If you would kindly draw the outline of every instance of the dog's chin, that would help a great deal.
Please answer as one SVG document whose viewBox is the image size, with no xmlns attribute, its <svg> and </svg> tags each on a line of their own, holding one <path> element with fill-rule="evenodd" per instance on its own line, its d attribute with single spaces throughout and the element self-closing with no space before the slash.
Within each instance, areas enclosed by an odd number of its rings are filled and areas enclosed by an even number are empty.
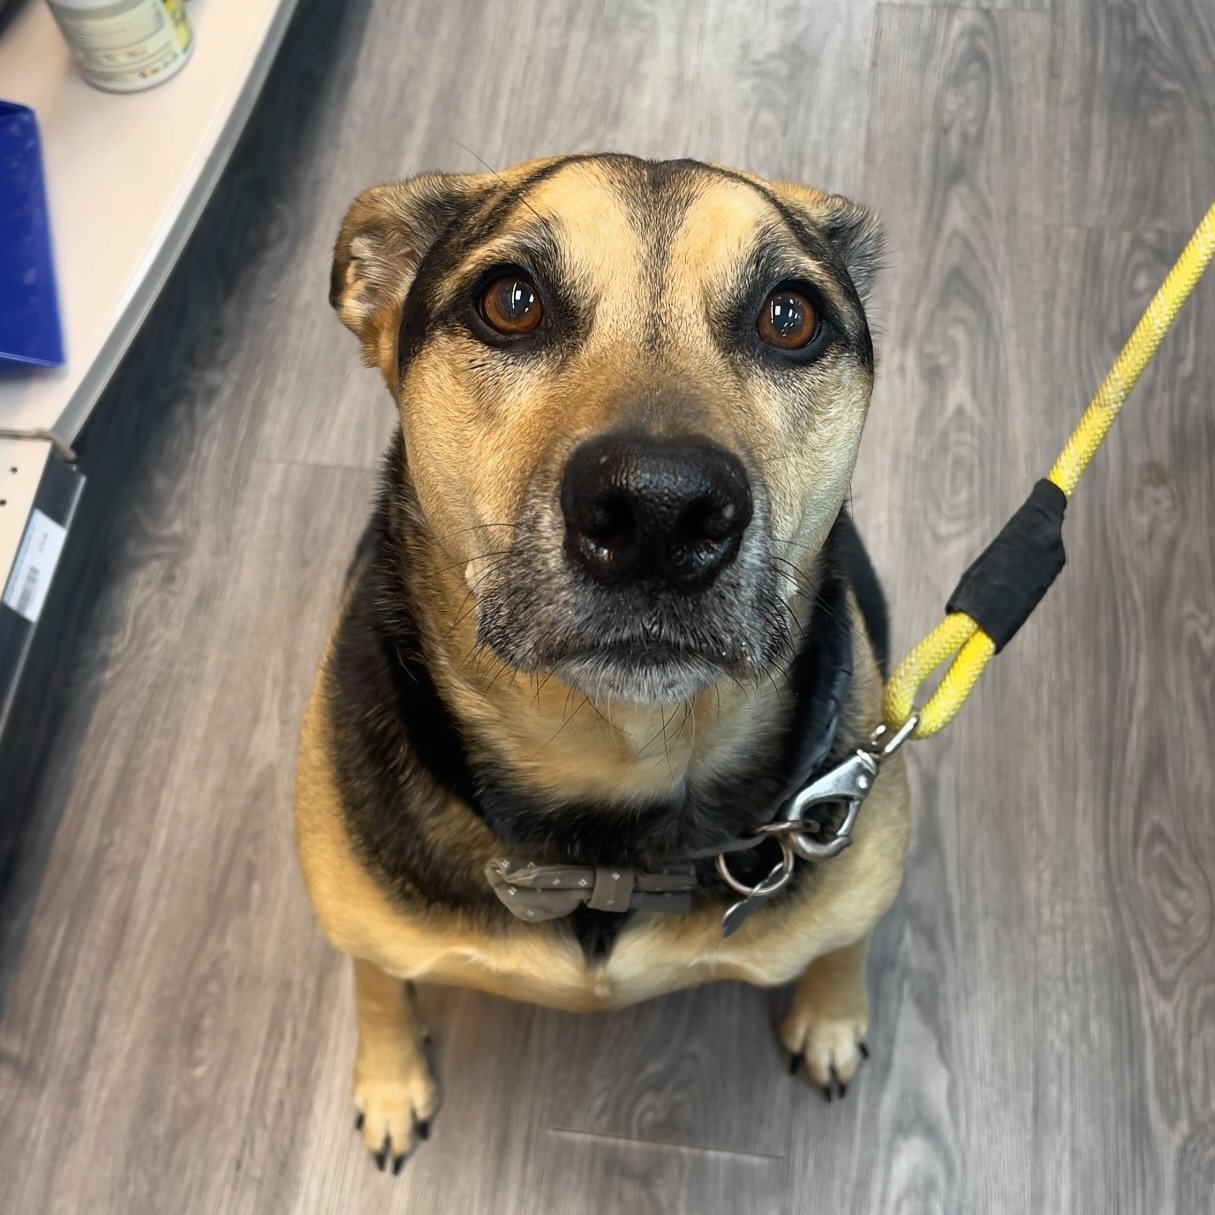
<svg viewBox="0 0 1215 1215">
<path fill-rule="evenodd" d="M 669 704 L 687 700 L 723 678 L 729 672 L 721 665 L 696 655 L 655 647 L 623 652 L 608 649 L 575 655 L 556 662 L 553 669 L 562 681 L 594 700 L 608 700 L 643 705 Z"/>
</svg>

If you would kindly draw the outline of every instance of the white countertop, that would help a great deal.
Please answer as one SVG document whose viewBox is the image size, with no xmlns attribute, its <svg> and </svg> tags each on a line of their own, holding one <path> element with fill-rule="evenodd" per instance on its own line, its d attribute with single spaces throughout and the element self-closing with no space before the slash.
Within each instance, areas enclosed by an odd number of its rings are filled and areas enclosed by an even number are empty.
<svg viewBox="0 0 1215 1215">
<path fill-rule="evenodd" d="M 0 37 L 0 97 L 33 107 L 40 128 L 66 366 L 0 375 L 0 430 L 49 431 L 70 445 L 145 316 L 205 202 L 244 124 L 296 0 L 190 0 L 186 7 L 197 38 L 192 59 L 170 80 L 139 93 L 111 94 L 85 84 L 46 5 L 36 0 L 26 5 Z M 0 582 L 9 566 L 0 560 Z"/>
</svg>

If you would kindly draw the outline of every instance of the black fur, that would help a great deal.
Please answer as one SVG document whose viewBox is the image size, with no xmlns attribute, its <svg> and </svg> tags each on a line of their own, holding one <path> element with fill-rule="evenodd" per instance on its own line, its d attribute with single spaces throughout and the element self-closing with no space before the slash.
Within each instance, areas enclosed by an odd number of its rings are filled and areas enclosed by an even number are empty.
<svg viewBox="0 0 1215 1215">
<path fill-rule="evenodd" d="M 889 664 L 889 622 L 887 602 L 877 574 L 853 520 L 845 508 L 832 533 L 831 542 L 832 559 L 837 565 L 854 594 L 883 679 L 887 677 Z"/>
</svg>

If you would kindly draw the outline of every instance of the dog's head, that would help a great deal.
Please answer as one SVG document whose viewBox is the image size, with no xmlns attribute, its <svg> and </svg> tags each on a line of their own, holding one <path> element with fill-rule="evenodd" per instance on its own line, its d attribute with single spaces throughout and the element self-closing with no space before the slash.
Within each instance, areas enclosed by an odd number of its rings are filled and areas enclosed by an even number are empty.
<svg viewBox="0 0 1215 1215">
<path fill-rule="evenodd" d="M 653 163 L 622 156 L 577 156 L 530 163 L 498 175 L 431 175 L 368 190 L 352 205 L 337 241 L 330 300 L 389 384 L 399 407 L 408 471 L 430 531 L 475 598 L 477 638 L 516 670 L 551 671 L 584 693 L 635 702 L 680 700 L 727 676 L 759 676 L 790 649 L 791 606 L 846 495 L 872 388 L 873 349 L 862 303 L 878 258 L 879 233 L 871 213 L 839 196 L 686 161 Z"/>
</svg>

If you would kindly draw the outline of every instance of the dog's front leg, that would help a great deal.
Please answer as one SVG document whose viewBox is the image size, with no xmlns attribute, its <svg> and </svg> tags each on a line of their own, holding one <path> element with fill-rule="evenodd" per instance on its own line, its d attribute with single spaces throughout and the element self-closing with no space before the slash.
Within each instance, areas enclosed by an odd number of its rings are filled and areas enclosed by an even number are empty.
<svg viewBox="0 0 1215 1215">
<path fill-rule="evenodd" d="M 390 1163 L 395 1175 L 416 1143 L 429 1135 L 429 1122 L 438 1106 L 439 1092 L 426 1054 L 425 1033 L 420 1023 L 412 986 L 394 978 L 370 962 L 353 958 L 358 1039 L 354 1076 L 354 1100 L 358 1113 L 356 1125 L 381 1171 Z"/>
<path fill-rule="evenodd" d="M 803 1063 L 811 1080 L 822 1089 L 827 1099 L 831 1101 L 836 1085 L 841 1098 L 867 1052 L 864 1041 L 868 1028 L 868 1001 L 865 980 L 865 965 L 869 941 L 868 935 L 854 944 L 819 957 L 807 968 L 796 988 L 791 1009 L 781 1025 L 781 1042 L 791 1054 L 793 1072 Z"/>
</svg>

